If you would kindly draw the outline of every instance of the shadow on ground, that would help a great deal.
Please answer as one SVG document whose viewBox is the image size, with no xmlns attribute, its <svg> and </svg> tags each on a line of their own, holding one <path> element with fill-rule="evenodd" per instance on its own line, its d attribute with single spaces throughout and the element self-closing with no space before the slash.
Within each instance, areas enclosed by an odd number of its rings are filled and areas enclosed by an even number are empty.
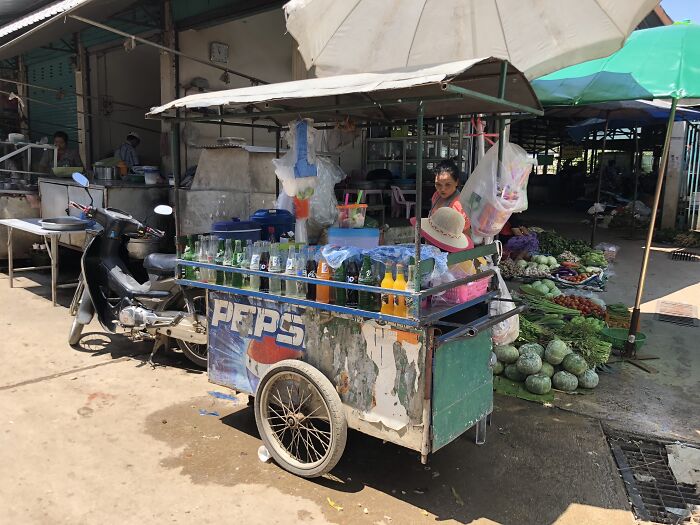
<svg viewBox="0 0 700 525">
<path fill-rule="evenodd" d="M 289 493 L 314 499 L 324 507 L 328 518 L 343 523 L 351 523 L 359 507 L 360 515 L 365 507 L 375 519 L 383 520 L 385 516 L 415 515 L 415 522 L 421 522 L 427 512 L 441 521 L 450 520 L 467 523 L 481 517 L 501 523 L 551 524 L 575 504 L 620 511 L 627 510 L 627 500 L 598 421 L 510 398 L 497 397 L 493 426 L 488 429 L 486 446 L 475 446 L 471 431 L 431 456 L 428 465 L 421 465 L 419 454 L 351 430 L 344 455 L 330 475 L 312 480 L 297 478 L 272 463 L 264 464 L 257 459 L 257 449 L 261 444 L 251 408 L 245 406 L 244 396 L 240 396 L 237 402 L 223 402 L 212 397 L 197 398 L 190 404 L 172 406 L 149 416 L 146 431 L 173 447 L 173 455 L 160 463 L 164 466 L 178 469 L 197 483 L 236 485 L 240 483 L 264 483 Z M 330 506 L 327 497 L 345 510 L 341 513 Z M 222 415 L 218 417 L 199 416 L 199 410 Z"/>
</svg>

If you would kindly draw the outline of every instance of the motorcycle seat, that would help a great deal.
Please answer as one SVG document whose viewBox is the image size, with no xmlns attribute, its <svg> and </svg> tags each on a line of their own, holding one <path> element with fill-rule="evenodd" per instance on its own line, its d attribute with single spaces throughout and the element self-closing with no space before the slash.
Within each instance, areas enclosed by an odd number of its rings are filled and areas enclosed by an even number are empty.
<svg viewBox="0 0 700 525">
<path fill-rule="evenodd" d="M 144 258 L 143 266 L 148 272 L 160 275 L 169 275 L 174 276 L 176 265 L 176 261 L 177 257 L 176 254 L 152 253 Z"/>
</svg>

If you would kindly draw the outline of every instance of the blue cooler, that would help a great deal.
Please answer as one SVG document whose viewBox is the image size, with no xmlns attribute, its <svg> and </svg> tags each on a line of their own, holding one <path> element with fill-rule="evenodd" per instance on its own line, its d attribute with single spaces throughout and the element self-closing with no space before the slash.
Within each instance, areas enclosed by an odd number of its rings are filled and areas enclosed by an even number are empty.
<svg viewBox="0 0 700 525">
<path fill-rule="evenodd" d="M 281 236 L 289 232 L 295 232 L 295 219 L 293 214 L 286 210 L 278 209 L 262 209 L 255 212 L 250 219 L 261 226 L 262 230 L 261 234 L 263 239 L 268 240 L 270 236 L 271 228 L 273 228 L 275 240 L 279 241 Z"/>
<path fill-rule="evenodd" d="M 221 239 L 225 239 L 258 241 L 261 240 L 261 227 L 259 223 L 251 221 L 242 221 L 237 218 L 231 220 L 212 223 L 212 229 L 211 233 Z"/>
</svg>

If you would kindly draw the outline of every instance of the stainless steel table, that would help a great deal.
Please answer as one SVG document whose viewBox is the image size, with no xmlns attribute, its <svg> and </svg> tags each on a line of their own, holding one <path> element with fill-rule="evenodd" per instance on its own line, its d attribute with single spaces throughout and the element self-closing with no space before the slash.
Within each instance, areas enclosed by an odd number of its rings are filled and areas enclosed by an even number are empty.
<svg viewBox="0 0 700 525">
<path fill-rule="evenodd" d="M 38 270 L 43 269 L 51 269 L 51 294 L 53 306 L 56 306 L 56 294 L 58 286 L 57 282 L 58 274 L 58 248 L 59 238 L 64 232 L 44 229 L 39 223 L 40 219 L 0 219 L 0 223 L 8 228 L 7 249 L 8 247 L 8 268 L 10 287 L 13 287 L 14 272 Z M 49 254 L 51 262 L 51 266 L 36 266 L 17 268 L 14 267 L 13 258 L 13 230 L 16 229 L 43 237 L 45 243 L 49 248 Z"/>
</svg>

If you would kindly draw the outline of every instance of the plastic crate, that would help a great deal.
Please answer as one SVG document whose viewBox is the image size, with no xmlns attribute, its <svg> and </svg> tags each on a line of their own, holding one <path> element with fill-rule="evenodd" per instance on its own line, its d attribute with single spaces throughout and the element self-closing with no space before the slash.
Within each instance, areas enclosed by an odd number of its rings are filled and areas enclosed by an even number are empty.
<svg viewBox="0 0 700 525">
<path fill-rule="evenodd" d="M 470 301 L 486 294 L 491 279 L 491 275 L 463 285 L 461 285 L 446 291 L 441 297 L 445 302 L 453 304 L 459 304 Z"/>
</svg>

